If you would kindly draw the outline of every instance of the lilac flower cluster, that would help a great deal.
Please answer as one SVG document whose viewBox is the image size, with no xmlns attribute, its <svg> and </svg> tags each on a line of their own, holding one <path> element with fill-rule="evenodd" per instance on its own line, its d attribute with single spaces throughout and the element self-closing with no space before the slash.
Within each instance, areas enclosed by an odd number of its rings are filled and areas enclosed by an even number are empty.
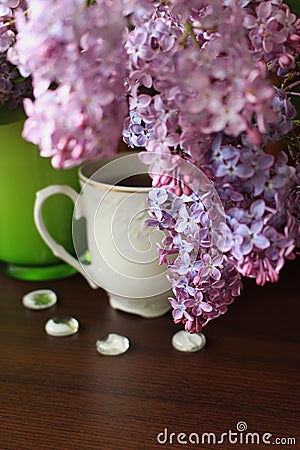
<svg viewBox="0 0 300 450">
<path fill-rule="evenodd" d="M 247 13 L 244 18 L 244 25 L 249 31 L 249 37 L 252 49 L 254 53 L 259 59 L 263 59 L 269 65 L 269 69 L 277 69 L 278 75 L 282 75 L 295 67 L 295 58 L 300 52 L 300 19 L 294 14 L 290 10 L 287 5 L 277 1 L 249 2 Z"/>
<path fill-rule="evenodd" d="M 180 3 L 176 2 L 176 6 L 158 5 L 152 14 L 148 14 L 129 34 L 125 46 L 129 59 L 130 111 L 134 112 L 125 122 L 125 129 L 130 129 L 132 124 L 130 117 L 139 116 L 144 123 L 166 124 L 165 134 L 146 139 L 144 147 L 152 152 L 154 145 L 156 150 L 162 152 L 167 148 L 180 144 L 185 149 L 186 144 L 199 136 L 205 136 L 222 131 L 228 135 L 235 137 L 245 132 L 252 143 L 261 143 L 262 137 L 270 126 L 277 124 L 280 115 L 274 106 L 275 89 L 267 75 L 266 64 L 262 64 L 265 54 L 257 55 L 251 47 L 250 33 L 246 27 L 241 27 L 241 23 L 249 24 L 250 15 L 247 8 L 224 7 L 222 0 L 213 0 L 208 8 L 206 2 L 199 2 L 204 7 L 199 11 L 194 9 L 189 19 L 174 14 Z M 291 25 L 283 32 L 287 40 L 291 35 L 300 36 L 295 23 L 295 15 L 290 16 Z M 277 50 L 273 50 L 272 57 L 276 60 Z M 174 141 L 173 145 L 168 142 L 169 136 Z M 278 3 L 278 13 L 282 11 Z"/>
<path fill-rule="evenodd" d="M 220 138 L 215 146 L 217 146 L 220 154 L 220 160 L 210 162 L 215 174 L 215 186 L 222 200 L 226 213 L 226 244 L 224 250 L 231 262 L 242 275 L 255 278 L 258 284 L 263 285 L 267 281 L 274 282 L 278 280 L 279 272 L 283 265 L 286 258 L 293 257 L 293 251 L 299 230 L 294 215 L 286 207 L 292 186 L 296 186 L 295 168 L 288 165 L 286 153 L 281 152 L 276 161 L 273 156 L 267 154 L 259 148 L 236 147 L 220 144 Z"/>
<path fill-rule="evenodd" d="M 173 318 L 176 323 L 183 322 L 186 330 L 192 333 L 201 331 L 203 327 L 211 320 L 218 317 L 227 311 L 227 307 L 241 291 L 241 276 L 229 259 L 216 247 L 213 237 L 217 229 L 221 225 L 215 217 L 216 207 L 213 200 L 213 196 L 199 190 L 191 196 L 183 196 L 179 197 L 161 188 L 153 188 L 149 196 L 149 208 L 154 217 L 147 222 L 151 226 L 157 226 L 160 230 L 169 231 L 167 235 L 159 246 L 160 263 L 167 263 L 170 273 L 169 277 L 176 298 L 170 298 L 170 302 L 173 308 Z"/>
<path fill-rule="evenodd" d="M 175 322 L 182 322 L 189 332 L 199 332 L 207 322 L 223 313 L 241 290 L 241 276 L 254 277 L 259 285 L 277 281 L 285 260 L 294 258 L 294 250 L 300 235 L 299 208 L 293 204 L 299 202 L 299 181 L 284 152 L 276 158 L 265 151 L 269 144 L 282 140 L 293 128 L 296 111 L 285 91 L 274 86 L 268 73 L 276 71 L 278 75 L 290 74 L 296 67 L 300 38 L 299 20 L 282 1 L 211 1 L 191 1 L 184 4 L 180 0 L 158 5 L 153 13 L 145 8 L 143 18 L 135 14 L 136 26 L 129 34 L 126 46 L 129 57 L 129 100 L 130 116 L 126 119 L 123 134 L 128 145 L 145 147 L 147 152 L 141 152 L 141 159 L 148 165 L 154 188 L 149 197 L 149 205 L 153 218 L 148 224 L 169 232 L 159 248 L 160 261 L 167 264 L 175 297 L 170 299 Z M 182 170 L 182 160 L 188 161 L 203 171 L 213 183 L 224 208 L 223 239 L 216 248 L 210 240 L 214 229 L 211 225 L 193 176 Z"/>
<path fill-rule="evenodd" d="M 38 145 L 42 156 L 51 156 L 54 167 L 68 167 L 115 152 L 121 135 L 129 147 L 142 149 L 141 158 L 148 166 L 154 185 L 148 200 L 152 216 L 148 223 L 165 231 L 166 235 L 158 250 L 161 263 L 167 264 L 175 297 L 170 300 L 175 321 L 183 323 L 189 332 L 198 332 L 211 320 L 226 312 L 227 307 L 240 292 L 242 276 L 253 277 L 260 285 L 277 280 L 285 260 L 294 257 L 300 234 L 299 199 L 299 165 L 293 168 L 284 151 L 273 155 L 268 153 L 270 148 L 294 133 L 296 146 L 299 150 L 299 128 L 294 128 L 296 111 L 290 98 L 299 85 L 300 21 L 283 0 L 130 0 L 49 0 L 28 0 L 28 12 L 21 8 L 16 16 L 17 41 L 7 52 L 11 63 L 16 64 L 23 76 L 31 75 L 35 99 L 25 99 L 24 106 L 28 117 L 24 129 L 24 137 Z M 0 46 L 16 39 L 5 25 L 0 30 Z M 17 4 L 19 0 L 0 0 L 9 9 Z"/>
<path fill-rule="evenodd" d="M 100 0 L 92 4 L 87 9 L 85 0 L 51 1 L 51 15 L 49 11 L 49 3 L 38 0 L 28 0 L 28 14 L 18 13 L 17 18 L 17 26 L 18 32 L 16 45 L 10 55 L 11 61 L 17 64 L 23 75 L 32 74 L 35 100 L 26 99 L 24 103 L 25 111 L 28 116 L 23 132 L 23 136 L 39 146 L 42 156 L 51 157 L 53 166 L 57 168 L 74 166 L 87 159 L 94 159 L 115 153 L 121 135 L 122 125 L 127 110 L 124 98 L 125 89 L 123 81 L 125 77 L 124 54 L 122 44 L 122 38 L 125 25 L 120 1 Z"/>
<path fill-rule="evenodd" d="M 201 170 L 213 175 L 211 179 L 224 208 L 225 220 L 218 228 L 223 232 L 222 240 L 211 241 L 217 226 L 212 222 L 219 207 L 207 188 L 201 195 L 198 184 L 193 177 L 192 194 L 177 196 L 169 187 L 152 189 L 149 198 L 149 205 L 153 218 L 147 223 L 169 233 L 159 247 L 160 262 L 168 265 L 172 287 L 176 298 L 170 298 L 175 322 L 183 322 L 187 331 L 198 332 L 212 319 L 227 311 L 227 307 L 241 291 L 241 276 L 255 278 L 258 285 L 264 285 L 267 281 L 276 282 L 286 259 L 295 258 L 294 250 L 300 235 L 299 196 L 299 185 L 295 168 L 288 165 L 286 154 L 282 152 L 276 160 L 258 147 L 247 147 L 241 143 L 235 146 L 226 142 L 229 138 L 219 135 L 213 141 L 211 159 Z M 182 183 L 186 179 L 184 172 L 179 170 L 177 176 Z M 210 203 L 205 202 L 205 194 Z M 169 176 L 175 173 L 170 169 Z"/>
<path fill-rule="evenodd" d="M 32 97 L 32 91 L 31 80 L 28 78 L 22 79 L 18 70 L 17 67 L 10 63 L 7 55 L 15 42 L 16 36 L 16 31 L 13 24 L 15 12 L 17 8 L 21 8 L 24 12 L 26 8 L 26 2 L 23 0 L 0 0 L 0 105 L 5 105 L 10 109 L 15 109 L 21 105 L 25 97 Z"/>
</svg>

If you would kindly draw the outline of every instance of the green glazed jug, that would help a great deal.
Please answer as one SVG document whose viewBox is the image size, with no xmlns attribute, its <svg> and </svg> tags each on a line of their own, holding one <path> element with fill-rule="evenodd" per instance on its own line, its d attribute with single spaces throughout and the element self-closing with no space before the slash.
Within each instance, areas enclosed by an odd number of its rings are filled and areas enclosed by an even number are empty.
<svg viewBox="0 0 300 450">
<path fill-rule="evenodd" d="M 42 240 L 34 224 L 33 209 L 36 191 L 53 184 L 66 184 L 78 190 L 77 169 L 65 170 L 56 170 L 52 167 L 49 159 L 40 157 L 36 146 L 23 140 L 21 136 L 25 117 L 22 110 L 14 111 L 9 111 L 2 107 L 0 111 L 0 271 L 12 277 L 28 280 L 46 280 L 60 278 L 74 274 L 75 270 L 54 256 L 51 251 Z M 72 236 L 72 216 L 73 206 L 70 200 L 64 196 L 57 195 L 51 198 L 45 205 L 43 215 L 48 228 L 55 239 L 69 251 L 73 253 Z"/>
</svg>

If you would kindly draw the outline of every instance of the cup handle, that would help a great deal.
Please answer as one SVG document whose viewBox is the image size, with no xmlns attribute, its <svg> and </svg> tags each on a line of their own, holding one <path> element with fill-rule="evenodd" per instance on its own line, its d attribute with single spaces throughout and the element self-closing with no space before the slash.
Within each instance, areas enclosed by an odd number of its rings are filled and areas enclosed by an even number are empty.
<svg viewBox="0 0 300 450">
<path fill-rule="evenodd" d="M 96 285 L 85 271 L 77 259 L 67 252 L 64 247 L 57 243 L 48 231 L 45 225 L 42 214 L 43 205 L 46 199 L 56 194 L 63 194 L 67 196 L 75 203 L 77 202 L 78 207 L 76 211 L 79 219 L 83 215 L 80 209 L 80 205 L 77 201 L 78 197 L 78 193 L 70 187 L 66 185 L 51 185 L 37 192 L 34 207 L 34 220 L 37 228 L 42 238 L 52 251 L 54 255 L 58 257 L 76 269 L 87 281 L 91 287 L 95 289 L 100 286 Z"/>
</svg>

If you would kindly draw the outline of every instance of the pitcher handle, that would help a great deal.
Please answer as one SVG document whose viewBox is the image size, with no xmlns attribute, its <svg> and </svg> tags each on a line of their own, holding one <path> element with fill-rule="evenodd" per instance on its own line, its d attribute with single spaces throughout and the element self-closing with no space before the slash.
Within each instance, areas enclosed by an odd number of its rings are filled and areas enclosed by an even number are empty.
<svg viewBox="0 0 300 450">
<path fill-rule="evenodd" d="M 67 196 L 76 204 L 78 198 L 78 193 L 72 188 L 66 185 L 51 185 L 37 192 L 34 207 L 34 220 L 37 228 L 42 238 L 52 251 L 54 255 L 58 257 L 77 270 L 87 281 L 91 287 L 95 289 L 100 287 L 94 283 L 77 259 L 68 252 L 65 249 L 62 245 L 58 244 L 48 231 L 45 225 L 42 214 L 43 205 L 46 199 L 56 194 L 63 194 Z M 76 213 L 78 213 L 78 218 L 83 215 L 80 209 L 80 203 L 77 203 L 78 209 L 77 207 Z"/>
</svg>

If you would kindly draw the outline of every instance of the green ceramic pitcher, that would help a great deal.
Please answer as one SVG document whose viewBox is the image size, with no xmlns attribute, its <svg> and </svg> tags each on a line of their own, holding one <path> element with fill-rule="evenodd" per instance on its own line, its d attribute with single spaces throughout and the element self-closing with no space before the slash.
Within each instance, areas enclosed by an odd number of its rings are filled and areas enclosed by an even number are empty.
<svg viewBox="0 0 300 450">
<path fill-rule="evenodd" d="M 25 116 L 21 110 L 12 112 L 1 108 L 0 113 L 0 270 L 13 277 L 30 280 L 45 280 L 65 277 L 75 273 L 74 269 L 55 257 L 50 250 L 44 243 L 36 229 L 33 218 L 33 208 L 36 192 L 42 188 L 54 184 L 66 184 L 78 190 L 77 170 L 56 170 L 52 167 L 49 159 L 40 157 L 38 148 L 22 139 L 21 135 Z M 73 206 L 70 200 L 63 196 L 54 196 L 45 205 L 43 213 L 48 228 L 58 242 L 72 252 L 73 251 L 71 226 Z"/>
</svg>

